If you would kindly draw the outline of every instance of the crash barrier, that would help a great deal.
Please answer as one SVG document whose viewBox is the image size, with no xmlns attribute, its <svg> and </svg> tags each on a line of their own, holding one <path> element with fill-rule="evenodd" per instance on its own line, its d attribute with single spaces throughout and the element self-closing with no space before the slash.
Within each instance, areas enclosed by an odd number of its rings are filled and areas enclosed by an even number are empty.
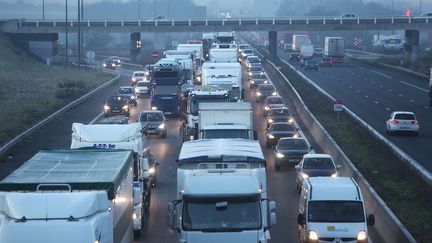
<svg viewBox="0 0 432 243">
<path fill-rule="evenodd" d="M 8 150 L 21 141 L 26 137 L 30 135 L 40 128 L 44 126 L 51 121 L 56 118 L 62 115 L 67 111 L 73 108 L 82 103 L 99 92 L 106 87 L 116 82 L 120 79 L 120 75 L 118 73 L 117 76 L 101 85 L 94 89 L 83 96 L 73 101 L 67 105 L 37 123 L 31 127 L 9 141 L 0 148 L 0 157 L 4 155 Z"/>
</svg>

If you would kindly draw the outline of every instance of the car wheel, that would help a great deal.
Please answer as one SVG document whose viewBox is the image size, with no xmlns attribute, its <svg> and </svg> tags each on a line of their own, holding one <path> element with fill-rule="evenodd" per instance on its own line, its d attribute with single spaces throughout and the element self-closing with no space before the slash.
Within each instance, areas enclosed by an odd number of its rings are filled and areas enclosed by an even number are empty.
<svg viewBox="0 0 432 243">
<path fill-rule="evenodd" d="M 276 171 L 280 171 L 280 162 L 276 161 L 275 162 L 275 167 Z"/>
</svg>

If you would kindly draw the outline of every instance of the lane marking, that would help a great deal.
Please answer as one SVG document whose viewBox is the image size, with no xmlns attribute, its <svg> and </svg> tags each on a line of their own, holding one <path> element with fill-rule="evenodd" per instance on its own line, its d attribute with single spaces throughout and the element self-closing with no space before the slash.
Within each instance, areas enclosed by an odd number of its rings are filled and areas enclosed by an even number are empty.
<svg viewBox="0 0 432 243">
<path fill-rule="evenodd" d="M 421 88 L 417 86 L 411 84 L 403 81 L 399 81 L 404 84 L 412 87 L 425 92 L 427 93 L 430 92 L 426 89 Z"/>
<path fill-rule="evenodd" d="M 370 96 L 366 95 L 363 97 L 367 98 Z"/>
<path fill-rule="evenodd" d="M 392 89 L 389 89 L 388 92 L 392 92 Z"/>
<path fill-rule="evenodd" d="M 97 115 L 94 119 L 89 122 L 89 124 L 92 124 L 97 121 L 100 117 L 104 115 L 104 112 L 101 112 L 101 113 Z"/>
<path fill-rule="evenodd" d="M 404 96 L 402 94 L 398 94 L 399 98 L 400 97 Z"/>
<path fill-rule="evenodd" d="M 364 77 L 364 81 L 367 81 L 369 79 L 365 78 Z"/>
<path fill-rule="evenodd" d="M 378 101 L 374 101 L 375 104 L 379 104 L 379 102 Z"/>
<path fill-rule="evenodd" d="M 374 70 L 370 70 L 370 71 L 380 75 L 387 78 L 392 79 L 392 77 L 382 73 Z"/>
<path fill-rule="evenodd" d="M 392 110 L 391 109 L 386 107 L 385 109 L 388 111 Z"/>
<path fill-rule="evenodd" d="M 383 85 L 379 85 L 380 88 L 383 88 Z"/>
<path fill-rule="evenodd" d="M 424 108 L 428 110 L 430 108 L 428 106 L 424 106 Z"/>
<path fill-rule="evenodd" d="M 360 93 L 360 90 L 356 90 L 356 93 Z"/>
<path fill-rule="evenodd" d="M 349 87 L 350 88 L 352 88 L 351 84 Z"/>
<path fill-rule="evenodd" d="M 411 101 L 409 102 L 414 103 L 414 100 L 412 99 L 409 100 Z"/>
</svg>

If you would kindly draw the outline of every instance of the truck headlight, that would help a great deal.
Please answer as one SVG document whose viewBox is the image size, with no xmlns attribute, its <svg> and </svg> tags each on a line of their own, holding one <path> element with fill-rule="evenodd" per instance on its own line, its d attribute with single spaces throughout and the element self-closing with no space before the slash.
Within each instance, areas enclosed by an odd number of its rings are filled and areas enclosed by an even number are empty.
<svg viewBox="0 0 432 243">
<path fill-rule="evenodd" d="M 274 96 L 278 95 L 277 94 L 277 92 L 276 91 L 271 94 Z"/>
<path fill-rule="evenodd" d="M 164 129 L 165 128 L 165 124 L 163 123 L 159 125 L 158 128 L 160 129 Z"/>
<path fill-rule="evenodd" d="M 136 220 L 137 218 L 136 212 L 135 214 L 134 212 L 132 216 L 133 220 Z M 95 242 L 96 242 L 96 241 L 95 240 Z"/>
<path fill-rule="evenodd" d="M 103 65 L 103 67 L 106 67 L 107 66 L 104 62 Z"/>
<path fill-rule="evenodd" d="M 274 121 L 274 120 L 270 118 L 269 120 L 268 118 L 268 123 L 273 123 Z"/>
<path fill-rule="evenodd" d="M 293 118 L 289 118 L 288 121 L 288 123 L 293 123 L 294 119 L 293 121 Z"/>
<path fill-rule="evenodd" d="M 257 96 L 260 96 L 263 95 L 259 92 L 256 93 Z"/>
<path fill-rule="evenodd" d="M 128 110 L 129 106 L 128 108 L 128 105 L 125 105 L 121 108 L 124 110 Z"/>
<path fill-rule="evenodd" d="M 256 83 L 252 80 L 250 80 L 250 83 L 252 84 Z"/>
<path fill-rule="evenodd" d="M 104 110 L 108 111 L 110 108 L 108 105 L 104 105 Z"/>
<path fill-rule="evenodd" d="M 153 110 L 157 110 L 157 107 L 156 106 L 152 106 L 151 109 Z"/>
<path fill-rule="evenodd" d="M 271 109 L 267 106 L 266 106 L 263 108 L 267 111 Z"/>
<path fill-rule="evenodd" d="M 132 81 L 135 82 L 136 80 L 136 78 L 132 78 Z"/>
<path fill-rule="evenodd" d="M 366 241 L 367 239 L 367 233 L 365 231 L 361 231 L 358 233 L 357 240 L 358 241 Z"/>
<path fill-rule="evenodd" d="M 154 175 L 156 171 L 154 167 L 150 167 L 152 168 L 149 168 L 149 173 L 150 175 Z"/>
<path fill-rule="evenodd" d="M 194 135 L 190 135 L 189 138 L 190 140 L 194 140 Z"/>
<path fill-rule="evenodd" d="M 277 154 L 276 152 L 276 157 L 279 158 L 284 158 L 284 155 L 278 152 Z"/>
<path fill-rule="evenodd" d="M 309 175 L 305 173 L 301 173 L 301 176 L 305 179 L 309 177 Z"/>
<path fill-rule="evenodd" d="M 139 90 L 138 88 L 135 88 L 135 91 L 136 93 L 140 91 Z"/>
<path fill-rule="evenodd" d="M 261 75 L 264 75 L 264 72 L 261 72 Z"/>
<path fill-rule="evenodd" d="M 248 72 L 248 75 L 251 76 L 252 76 L 252 72 Z"/>
<path fill-rule="evenodd" d="M 276 137 L 274 135 L 270 134 L 268 134 L 268 136 L 270 139 L 274 139 Z"/>
<path fill-rule="evenodd" d="M 314 241 L 318 241 L 319 238 L 318 237 L 317 233 L 314 231 L 309 231 L 308 234 L 308 239 Z"/>
<path fill-rule="evenodd" d="M 299 136 L 299 134 L 297 133 L 293 135 L 293 138 L 298 138 Z"/>
<path fill-rule="evenodd" d="M 136 99 L 136 96 L 132 95 L 131 98 L 132 99 Z"/>
<path fill-rule="evenodd" d="M 336 173 L 334 173 L 330 176 L 333 177 L 338 177 L 338 174 Z"/>
</svg>

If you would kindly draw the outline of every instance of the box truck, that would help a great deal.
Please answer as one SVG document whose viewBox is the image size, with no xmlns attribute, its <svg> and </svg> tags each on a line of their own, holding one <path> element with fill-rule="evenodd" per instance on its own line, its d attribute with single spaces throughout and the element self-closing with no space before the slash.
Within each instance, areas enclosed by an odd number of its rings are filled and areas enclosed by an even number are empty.
<svg viewBox="0 0 432 243">
<path fill-rule="evenodd" d="M 303 45 L 309 45 L 310 43 L 309 36 L 307 35 L 299 35 L 295 34 L 293 35 L 292 36 L 292 51 L 296 52 L 300 52 Z"/>
<path fill-rule="evenodd" d="M 331 59 L 333 63 L 343 63 L 345 55 L 345 41 L 343 37 L 325 37 L 324 56 L 327 57 Z"/>
</svg>

